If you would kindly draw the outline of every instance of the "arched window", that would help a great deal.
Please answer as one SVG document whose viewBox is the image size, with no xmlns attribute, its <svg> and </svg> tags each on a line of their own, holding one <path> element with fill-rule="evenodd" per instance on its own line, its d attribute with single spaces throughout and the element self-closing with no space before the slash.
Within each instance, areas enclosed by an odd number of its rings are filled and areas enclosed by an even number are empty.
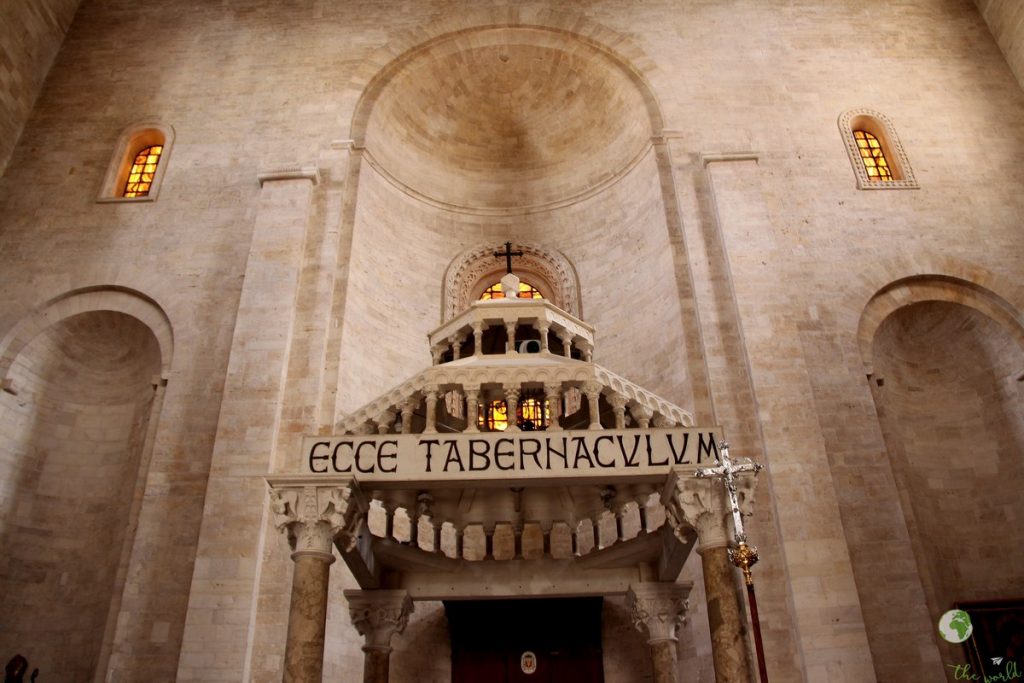
<svg viewBox="0 0 1024 683">
<path fill-rule="evenodd" d="M 143 197 L 149 194 L 159 163 L 163 149 L 163 145 L 151 145 L 142 148 L 136 153 L 128 174 L 122 194 L 123 197 Z"/>
<path fill-rule="evenodd" d="M 525 281 L 521 281 L 519 287 L 518 298 L 533 299 L 542 299 L 543 297 L 538 289 Z M 505 294 L 502 290 L 502 284 L 498 281 L 486 289 L 480 296 L 480 300 L 485 300 L 506 298 Z"/>
<path fill-rule="evenodd" d="M 858 146 L 864 167 L 869 179 L 885 181 L 893 181 L 893 176 L 884 152 L 876 136 L 864 130 L 854 130 L 853 134 Z"/>
<path fill-rule="evenodd" d="M 901 143 L 889 119 L 878 111 L 864 109 L 846 111 L 839 118 L 839 125 L 857 181 L 857 189 L 915 189 L 919 187 Z"/>
<path fill-rule="evenodd" d="M 169 126 L 156 123 L 145 123 L 132 126 L 122 132 L 115 147 L 99 198 L 100 202 L 139 201 L 155 201 L 166 167 L 169 154 L 174 138 L 174 130 Z"/>
</svg>

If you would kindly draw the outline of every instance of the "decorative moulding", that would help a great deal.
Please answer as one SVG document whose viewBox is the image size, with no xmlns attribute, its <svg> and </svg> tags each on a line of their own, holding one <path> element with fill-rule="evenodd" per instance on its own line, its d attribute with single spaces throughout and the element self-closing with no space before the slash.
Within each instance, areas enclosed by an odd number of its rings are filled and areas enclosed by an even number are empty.
<svg viewBox="0 0 1024 683">
<path fill-rule="evenodd" d="M 703 152 L 699 154 L 699 159 L 702 167 L 705 167 L 711 163 L 720 162 L 753 161 L 758 163 L 760 153 L 752 151 L 742 151 L 729 153 L 717 152 Z"/>
<path fill-rule="evenodd" d="M 261 187 L 267 182 L 282 180 L 291 180 L 304 179 L 309 180 L 315 185 L 319 184 L 320 180 L 319 168 L 315 164 L 305 165 L 300 165 L 297 164 L 284 166 L 261 169 L 256 175 Z"/>
<path fill-rule="evenodd" d="M 515 248 L 525 253 L 514 264 L 514 271 L 539 289 L 543 295 L 560 308 L 578 318 L 582 318 L 582 309 L 578 276 L 570 261 L 560 252 L 534 243 L 516 243 Z M 502 261 L 494 257 L 496 245 L 486 244 L 467 249 L 455 257 L 446 269 L 442 302 L 442 321 L 450 320 L 470 306 L 487 286 L 500 279 L 505 269 Z"/>
</svg>

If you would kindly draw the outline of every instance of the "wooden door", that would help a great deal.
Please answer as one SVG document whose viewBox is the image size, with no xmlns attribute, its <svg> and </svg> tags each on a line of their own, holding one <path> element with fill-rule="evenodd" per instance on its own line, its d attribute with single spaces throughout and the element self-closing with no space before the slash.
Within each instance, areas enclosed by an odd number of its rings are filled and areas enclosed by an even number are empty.
<svg viewBox="0 0 1024 683">
<path fill-rule="evenodd" d="M 601 646 L 601 598 L 574 598 L 570 599 L 483 601 L 450 601 L 445 604 L 452 641 L 452 683 L 604 683 Z M 536 666 L 532 673 L 523 672 L 522 659 L 525 652 L 534 654 Z"/>
</svg>

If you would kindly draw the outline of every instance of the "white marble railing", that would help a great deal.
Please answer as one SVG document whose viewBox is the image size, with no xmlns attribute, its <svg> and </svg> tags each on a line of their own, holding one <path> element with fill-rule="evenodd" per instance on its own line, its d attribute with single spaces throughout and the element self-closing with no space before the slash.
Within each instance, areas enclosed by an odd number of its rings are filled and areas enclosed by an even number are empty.
<svg viewBox="0 0 1024 683">
<path fill-rule="evenodd" d="M 345 434 L 437 432 L 440 428 L 446 431 L 477 431 L 478 406 L 484 401 L 499 398 L 506 401 L 509 415 L 514 415 L 520 397 L 528 390 L 535 395 L 540 389 L 551 407 L 550 430 L 568 428 L 584 429 L 691 426 L 695 423 L 690 413 L 599 365 L 583 362 L 551 362 L 542 355 L 530 354 L 517 364 L 439 365 L 425 370 L 339 421 L 335 433 Z M 582 402 L 586 400 L 590 424 L 567 424 L 561 413 L 564 396 L 571 391 L 578 391 Z M 456 419 L 445 410 L 442 399 L 449 392 L 458 392 L 461 416 Z"/>
<path fill-rule="evenodd" d="M 529 339 L 537 343 L 540 352 L 549 352 L 549 339 L 552 334 L 560 342 L 563 357 L 572 358 L 574 349 L 581 359 L 590 362 L 594 347 L 594 328 L 543 299 L 496 299 L 474 302 L 467 310 L 428 334 L 432 357 L 435 365 L 464 358 L 463 349 L 471 344 L 471 356 L 497 355 L 484 353 L 484 336 L 496 328 L 503 328 L 505 344 L 501 346 L 501 354 L 516 354 L 517 341 Z M 537 334 L 523 334 L 522 328 L 532 329 Z"/>
</svg>

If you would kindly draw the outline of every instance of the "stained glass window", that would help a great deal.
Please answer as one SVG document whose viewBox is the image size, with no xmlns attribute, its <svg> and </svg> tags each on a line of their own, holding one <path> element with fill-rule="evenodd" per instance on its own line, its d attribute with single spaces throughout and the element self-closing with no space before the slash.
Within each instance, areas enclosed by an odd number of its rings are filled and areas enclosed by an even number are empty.
<svg viewBox="0 0 1024 683">
<path fill-rule="evenodd" d="M 524 281 L 520 281 L 519 287 L 518 298 L 533 299 L 539 299 L 543 298 L 540 292 L 532 285 Z M 505 298 L 505 294 L 502 290 L 502 284 L 498 282 L 487 288 L 480 297 L 481 300 L 498 299 Z"/>
<path fill-rule="evenodd" d="M 128 198 L 135 197 L 143 197 L 148 195 L 152 184 L 163 149 L 163 145 L 151 145 L 143 148 L 136 153 L 127 177 L 124 188 L 123 196 Z"/>
<path fill-rule="evenodd" d="M 480 411 L 479 418 L 479 426 L 489 431 L 503 431 L 508 428 L 507 406 L 504 400 L 495 400 L 487 404 L 484 410 Z"/>
<path fill-rule="evenodd" d="M 872 134 L 863 130 L 853 130 L 854 135 L 865 169 L 870 180 L 890 181 L 894 179 L 889 165 L 878 139 Z"/>
<path fill-rule="evenodd" d="M 519 402 L 517 410 L 516 423 L 519 427 L 525 430 L 540 430 L 545 429 L 550 419 L 550 413 L 547 400 L 536 397 L 526 397 Z M 479 412 L 478 423 L 480 428 L 489 431 L 505 431 L 508 427 L 507 403 L 503 400 L 494 400 L 484 405 Z"/>
</svg>

